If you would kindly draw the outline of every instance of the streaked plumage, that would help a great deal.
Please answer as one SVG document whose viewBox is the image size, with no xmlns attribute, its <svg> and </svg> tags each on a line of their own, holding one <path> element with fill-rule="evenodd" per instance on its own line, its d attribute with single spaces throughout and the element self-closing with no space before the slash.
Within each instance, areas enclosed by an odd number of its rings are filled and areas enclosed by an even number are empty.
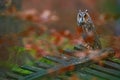
<svg viewBox="0 0 120 80">
<path fill-rule="evenodd" d="M 87 10 L 82 12 L 80 9 L 77 15 L 77 21 L 78 27 L 81 27 L 83 31 L 82 36 L 82 37 L 89 47 L 93 49 L 101 49 L 101 44 L 99 38 L 99 36 L 97 35 L 95 27 L 92 21 L 90 16 L 89 15 Z"/>
</svg>

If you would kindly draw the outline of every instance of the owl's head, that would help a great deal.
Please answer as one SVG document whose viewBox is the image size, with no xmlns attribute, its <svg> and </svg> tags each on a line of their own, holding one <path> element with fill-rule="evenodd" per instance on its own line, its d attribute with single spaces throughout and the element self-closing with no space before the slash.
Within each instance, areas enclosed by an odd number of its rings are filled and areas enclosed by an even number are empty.
<svg viewBox="0 0 120 80">
<path fill-rule="evenodd" d="M 87 23 L 88 23 L 89 17 L 88 10 L 82 11 L 80 9 L 77 15 L 77 22 L 78 26 L 81 26 Z"/>
</svg>

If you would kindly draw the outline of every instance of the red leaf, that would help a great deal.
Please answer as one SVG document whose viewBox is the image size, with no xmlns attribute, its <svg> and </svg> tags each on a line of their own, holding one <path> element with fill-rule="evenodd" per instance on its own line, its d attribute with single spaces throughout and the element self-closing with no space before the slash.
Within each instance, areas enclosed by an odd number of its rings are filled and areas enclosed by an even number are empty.
<svg viewBox="0 0 120 80">
<path fill-rule="evenodd" d="M 77 34 L 81 35 L 83 32 L 83 31 L 82 27 L 76 27 Z"/>
</svg>

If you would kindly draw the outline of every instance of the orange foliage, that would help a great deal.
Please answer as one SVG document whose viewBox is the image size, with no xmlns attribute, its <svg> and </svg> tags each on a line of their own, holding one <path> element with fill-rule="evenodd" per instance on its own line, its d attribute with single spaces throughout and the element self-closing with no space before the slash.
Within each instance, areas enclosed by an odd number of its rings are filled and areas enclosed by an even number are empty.
<svg viewBox="0 0 120 80">
<path fill-rule="evenodd" d="M 120 58 L 120 49 L 115 49 L 116 55 L 115 53 L 115 57 Z"/>
<path fill-rule="evenodd" d="M 76 27 L 77 34 L 80 35 L 84 32 L 83 31 L 82 27 L 78 26 L 80 27 Z"/>
<path fill-rule="evenodd" d="M 65 37 L 69 39 L 73 39 L 73 36 L 69 30 L 64 30 L 66 31 L 61 31 L 60 34 Z"/>
<path fill-rule="evenodd" d="M 109 43 L 111 47 L 115 50 L 115 57 L 120 58 L 120 46 L 119 42 L 120 40 L 120 36 L 118 37 L 111 37 L 110 43 Z"/>
<path fill-rule="evenodd" d="M 71 76 L 69 80 L 82 80 L 75 74 L 73 74 L 72 77 Z"/>
<path fill-rule="evenodd" d="M 20 33 L 19 32 L 19 36 L 23 37 L 27 37 L 28 36 L 33 32 L 35 32 L 35 28 L 37 27 L 33 27 L 31 26 L 29 27 L 25 30 Z"/>
<path fill-rule="evenodd" d="M 75 67 L 76 66 L 67 66 L 69 67 L 62 68 L 57 72 L 62 73 L 63 73 L 67 71 L 73 71 Z"/>
</svg>

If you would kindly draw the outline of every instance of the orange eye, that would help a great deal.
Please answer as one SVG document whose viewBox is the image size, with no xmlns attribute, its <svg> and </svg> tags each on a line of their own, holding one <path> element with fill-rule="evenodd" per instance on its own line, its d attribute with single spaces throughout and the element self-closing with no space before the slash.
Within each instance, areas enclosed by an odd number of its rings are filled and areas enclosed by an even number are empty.
<svg viewBox="0 0 120 80">
<path fill-rule="evenodd" d="M 87 15 L 85 14 L 84 18 L 87 19 Z"/>
</svg>

